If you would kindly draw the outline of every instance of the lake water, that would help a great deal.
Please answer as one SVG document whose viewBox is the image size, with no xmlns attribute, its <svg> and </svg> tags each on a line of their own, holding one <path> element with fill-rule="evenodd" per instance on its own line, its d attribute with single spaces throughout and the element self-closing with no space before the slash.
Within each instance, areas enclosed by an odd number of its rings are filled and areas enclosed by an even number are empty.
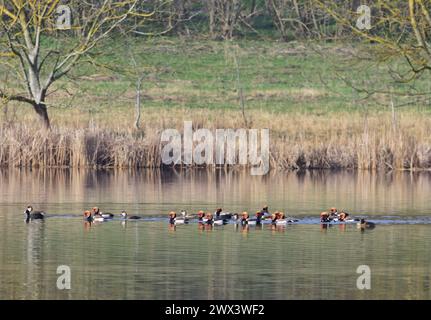
<svg viewBox="0 0 431 320">
<path fill-rule="evenodd" d="M 137 171 L 2 170 L 0 174 L 0 299 L 431 299 L 431 173 L 389 173 L 312 171 L 301 173 L 272 173 L 263 177 L 252 177 L 247 172 L 194 170 L 181 172 L 169 171 Z M 168 211 L 185 209 L 192 213 L 200 209 L 212 211 L 218 206 L 230 211 L 256 211 L 266 204 L 273 210 L 282 210 L 300 220 L 298 224 L 275 228 L 270 226 L 243 228 L 231 224 L 210 228 L 194 223 L 173 228 L 169 226 L 166 218 Z M 344 209 L 356 216 L 365 216 L 376 223 L 375 229 L 362 231 L 353 225 L 322 227 L 317 220 L 319 212 L 333 206 Z M 118 218 L 113 221 L 89 225 L 82 222 L 81 211 L 94 206 L 117 214 L 123 209 L 132 214 L 142 215 L 145 219 L 125 223 Z M 71 268 L 71 290 L 57 290 L 57 268 L 60 264 Z M 359 265 L 368 265 L 371 271 L 371 290 L 359 290 L 356 285 Z M 49 214 L 43 222 L 24 223 L 23 211 L 28 204 Z"/>
</svg>

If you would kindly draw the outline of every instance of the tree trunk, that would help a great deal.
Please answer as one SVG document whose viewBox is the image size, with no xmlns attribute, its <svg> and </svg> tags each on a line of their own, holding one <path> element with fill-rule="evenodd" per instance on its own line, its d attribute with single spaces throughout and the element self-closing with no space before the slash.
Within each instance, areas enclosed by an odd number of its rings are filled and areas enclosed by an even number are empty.
<svg viewBox="0 0 431 320">
<path fill-rule="evenodd" d="M 215 17 L 215 9 L 216 11 L 215 4 L 215 0 L 209 0 L 208 2 L 209 20 L 209 30 L 211 38 L 214 39 L 215 37 L 215 22 L 216 24 Z"/>
<path fill-rule="evenodd" d="M 136 84 L 136 98 L 135 111 L 136 109 L 135 116 L 135 127 L 138 131 L 140 129 L 141 109 L 141 90 L 142 82 L 144 78 L 144 76 L 141 76 L 138 80 Z"/>
<path fill-rule="evenodd" d="M 48 129 L 50 129 L 50 122 L 48 114 L 46 104 L 43 102 L 39 102 L 41 103 L 36 103 L 33 105 L 34 109 L 38 115 L 40 120 L 45 128 Z"/>
<path fill-rule="evenodd" d="M 294 7 L 297 17 L 297 19 L 301 22 L 302 22 L 302 16 L 299 7 L 298 2 L 295 0 L 293 0 L 293 3 Z M 302 24 L 300 23 L 299 26 L 300 32 L 302 37 L 303 35 L 304 37 L 304 29 Z"/>
<path fill-rule="evenodd" d="M 256 7 L 256 0 L 252 0 L 250 11 L 250 15 L 253 15 L 255 13 Z"/>
</svg>

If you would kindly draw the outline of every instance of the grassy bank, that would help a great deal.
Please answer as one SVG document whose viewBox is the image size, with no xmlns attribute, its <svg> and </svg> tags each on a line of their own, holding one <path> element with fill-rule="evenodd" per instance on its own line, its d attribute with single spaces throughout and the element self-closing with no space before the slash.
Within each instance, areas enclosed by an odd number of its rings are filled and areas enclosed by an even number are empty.
<svg viewBox="0 0 431 320">
<path fill-rule="evenodd" d="M 0 149 L 0 166 L 42 166 L 157 167 L 161 165 L 159 150 L 160 132 L 167 128 L 183 129 L 183 121 L 191 120 L 196 128 L 243 128 L 244 124 L 239 94 L 242 89 L 245 114 L 248 126 L 252 128 L 270 128 L 271 167 L 292 169 L 307 168 L 431 169 L 431 126 L 429 102 L 423 100 L 406 105 L 406 98 L 373 94 L 373 100 L 365 100 L 339 77 L 345 77 L 356 84 L 366 84 L 370 88 L 387 89 L 389 81 L 388 66 L 377 65 L 366 68 L 363 63 L 351 63 L 351 57 L 365 50 L 341 44 L 260 42 L 243 41 L 236 44 L 219 42 L 184 41 L 177 39 L 147 41 L 140 40 L 129 47 L 119 40 L 106 44 L 112 49 L 110 54 L 100 54 L 96 60 L 74 71 L 68 82 L 60 82 L 48 101 L 53 127 L 50 133 L 40 130 L 33 113 L 28 106 L 8 103 L 2 114 Z M 142 130 L 134 130 L 135 81 L 141 75 L 145 75 L 142 92 Z M 430 85 L 425 79 L 414 84 L 417 90 L 426 90 Z M 403 85 L 392 85 L 391 90 L 404 90 Z M 7 85 L 22 90 L 9 78 Z M 132 54 L 139 67 L 131 65 Z M 391 102 L 400 106 L 393 112 Z M 106 48 L 99 48 L 99 53 L 106 52 Z"/>
</svg>

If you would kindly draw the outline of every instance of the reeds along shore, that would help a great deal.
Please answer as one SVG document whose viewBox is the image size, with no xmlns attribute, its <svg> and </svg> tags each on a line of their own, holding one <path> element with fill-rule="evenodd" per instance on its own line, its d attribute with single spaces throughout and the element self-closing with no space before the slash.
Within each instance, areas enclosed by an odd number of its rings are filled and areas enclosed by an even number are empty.
<svg viewBox="0 0 431 320">
<path fill-rule="evenodd" d="M 378 113 L 368 116 L 366 120 L 359 114 L 340 114 L 323 116 L 304 114 L 276 114 L 250 110 L 247 114 L 251 128 L 270 128 L 270 167 L 285 169 L 333 169 L 337 168 L 393 170 L 400 169 L 431 169 L 431 119 L 412 112 L 399 115 L 395 124 L 389 113 Z M 239 128 L 242 122 L 242 117 L 239 112 L 229 111 L 186 110 L 175 112 L 162 112 L 155 110 L 145 114 L 143 131 L 136 131 L 123 124 L 132 123 L 132 119 L 118 119 L 115 124 L 106 122 L 101 125 L 74 126 L 69 123 L 55 123 L 50 131 L 39 129 L 37 124 L 9 124 L 0 127 L 0 167 L 35 167 L 154 168 L 162 166 L 160 151 L 160 134 L 164 128 L 174 128 L 182 133 L 184 120 L 192 120 L 194 128 Z"/>
</svg>

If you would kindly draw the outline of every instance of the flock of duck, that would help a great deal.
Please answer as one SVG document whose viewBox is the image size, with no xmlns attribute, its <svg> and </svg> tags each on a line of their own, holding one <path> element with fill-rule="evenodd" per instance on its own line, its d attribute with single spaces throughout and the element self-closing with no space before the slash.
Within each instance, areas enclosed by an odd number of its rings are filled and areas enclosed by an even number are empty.
<svg viewBox="0 0 431 320">
<path fill-rule="evenodd" d="M 254 217 L 250 217 L 249 213 L 244 211 L 240 214 L 237 213 L 225 212 L 219 207 L 214 213 L 200 211 L 196 214 L 188 214 L 185 210 L 181 210 L 180 215 L 173 211 L 168 214 L 169 222 L 172 225 L 188 224 L 189 222 L 194 220 L 201 224 L 212 225 L 223 225 L 231 222 L 243 225 L 260 225 L 265 223 L 269 223 L 275 225 L 284 225 L 298 223 L 300 219 L 291 218 L 287 217 L 283 212 L 278 211 L 270 213 L 267 205 L 263 209 L 256 212 Z M 331 209 L 320 213 L 320 223 L 325 224 L 331 224 L 335 223 L 344 224 L 356 223 L 360 228 L 374 228 L 374 223 L 366 221 L 364 218 L 352 218 L 347 212 L 343 211 L 338 212 L 336 208 Z M 115 215 L 111 213 L 102 213 L 98 207 L 94 207 L 93 209 L 84 211 L 83 216 L 85 221 L 90 222 L 101 222 L 113 219 Z M 33 220 L 45 219 L 45 212 L 41 211 L 34 211 L 32 206 L 28 206 L 25 212 L 26 218 L 26 222 Z M 124 220 L 138 220 L 143 218 L 135 215 L 129 216 L 124 209 L 119 216 Z"/>
</svg>

